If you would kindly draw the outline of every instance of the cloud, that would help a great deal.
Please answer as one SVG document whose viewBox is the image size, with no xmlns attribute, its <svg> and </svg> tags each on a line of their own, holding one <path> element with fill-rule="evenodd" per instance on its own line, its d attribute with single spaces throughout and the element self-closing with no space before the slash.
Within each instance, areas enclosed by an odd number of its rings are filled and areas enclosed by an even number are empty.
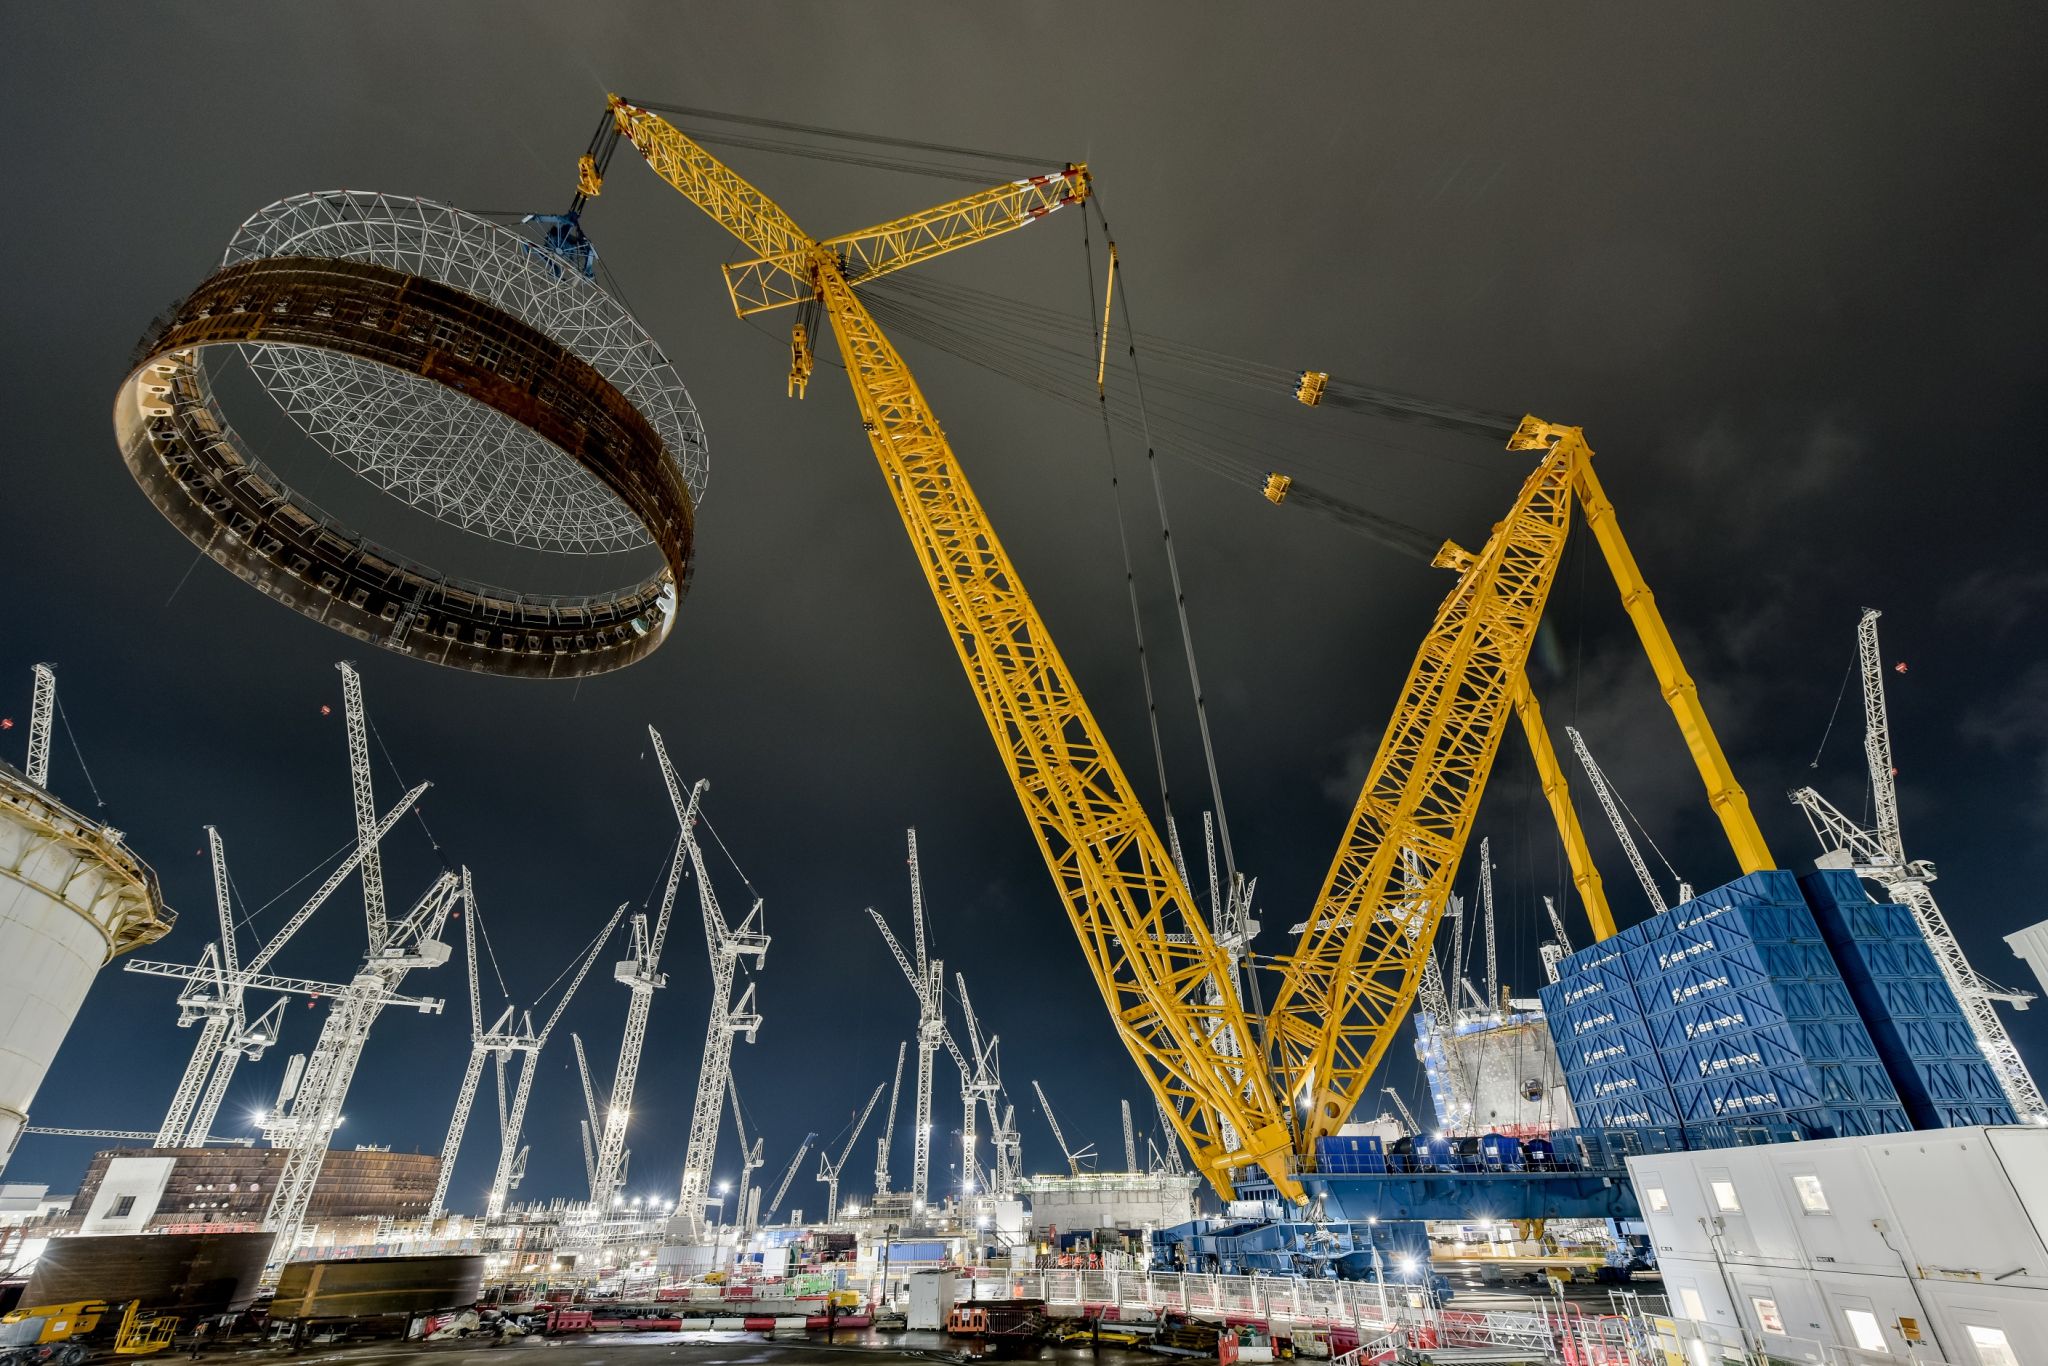
<svg viewBox="0 0 2048 1366">
<path fill-rule="evenodd" d="M 1975 570 L 1944 595 L 1942 604 L 1944 611 L 1985 624 L 2001 636 L 2048 608 L 2048 566 L 2009 564 Z"/>
<path fill-rule="evenodd" d="M 1965 740 L 1988 745 L 2004 753 L 2020 753 L 2032 769 L 2032 817 L 2038 824 L 2048 828 L 2048 662 L 2036 662 L 2022 674 L 1997 704 L 1965 713 L 1958 728 Z"/>
</svg>

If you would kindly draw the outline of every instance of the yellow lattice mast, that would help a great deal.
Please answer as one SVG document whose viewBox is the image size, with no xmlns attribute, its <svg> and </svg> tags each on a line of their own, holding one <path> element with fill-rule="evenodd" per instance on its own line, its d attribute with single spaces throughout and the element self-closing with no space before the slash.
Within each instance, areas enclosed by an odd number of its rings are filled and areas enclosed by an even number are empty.
<svg viewBox="0 0 2048 1366">
<path fill-rule="evenodd" d="M 1219 1015 L 1236 1039 L 1253 1038 L 1238 1004 L 1206 1002 L 1203 985 L 1230 969 L 1105 739 L 907 367 L 850 285 L 849 271 L 864 279 L 1021 227 L 1087 194 L 1085 167 L 1015 182 L 864 232 L 814 242 L 767 198 L 658 115 L 614 99 L 616 125 L 661 176 L 756 253 L 758 259 L 726 268 L 738 313 L 818 300 L 829 317 L 872 448 L 1119 1032 L 1176 1119 L 1184 1141 L 1204 1170 L 1227 1182 L 1234 1167 L 1259 1165 L 1296 1194 L 1290 1163 L 1293 1135 L 1268 1086 L 1240 1083 L 1243 1060 L 1230 1055 L 1213 1025 Z"/>
<path fill-rule="evenodd" d="M 1459 576 L 1424 640 L 1299 948 L 1281 963 L 1275 1003 L 1258 1033 L 1231 992 L 1213 1002 L 1203 988 L 1231 970 L 1087 706 L 908 368 L 854 290 L 858 283 L 1031 223 L 1088 195 L 1085 166 L 1008 183 L 865 231 L 815 241 L 768 198 L 663 118 L 613 97 L 611 120 L 657 173 L 757 254 L 725 270 L 737 314 L 816 303 L 831 321 L 868 439 L 1115 1024 L 1203 1173 L 1227 1195 L 1239 1168 L 1261 1166 L 1285 1196 L 1301 1199 L 1297 1164 L 1348 1118 L 1409 1007 L 1510 710 L 1520 712 L 1597 932 L 1613 928 L 1523 670 L 1579 500 L 1600 543 L 1745 870 L 1770 866 L 1769 857 L 1590 467 L 1591 453 L 1579 431 L 1526 419 L 1509 448 L 1543 453 L 1510 512 L 1475 555 L 1448 544 L 1436 561 Z M 809 336 L 799 323 L 792 342 L 791 392 L 800 394 L 810 369 Z M 1264 1038 L 1266 1056 L 1238 1057 L 1236 1042 Z"/>
</svg>

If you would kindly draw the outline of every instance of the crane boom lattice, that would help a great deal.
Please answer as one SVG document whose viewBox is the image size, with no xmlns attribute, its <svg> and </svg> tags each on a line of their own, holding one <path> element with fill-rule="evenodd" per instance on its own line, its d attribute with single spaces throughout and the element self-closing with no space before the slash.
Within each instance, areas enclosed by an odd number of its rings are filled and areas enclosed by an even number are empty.
<svg viewBox="0 0 2048 1366">
<path fill-rule="evenodd" d="M 1509 447 L 1539 456 L 1510 513 L 1475 555 L 1447 545 L 1436 561 L 1460 575 L 1424 641 L 1300 943 L 1283 963 L 1262 1032 L 1254 1032 L 1234 993 L 1209 990 L 1235 969 L 1127 779 L 912 374 L 854 288 L 863 265 L 828 241 L 813 240 L 768 197 L 654 112 L 612 97 L 608 116 L 657 174 L 769 264 L 788 302 L 817 303 L 830 321 L 872 451 L 1117 1031 L 1168 1112 L 1201 1172 L 1226 1196 L 1240 1167 L 1261 1166 L 1284 1197 L 1305 1199 L 1293 1168 L 1349 1118 L 1409 1006 L 1499 741 L 1562 550 L 1576 495 L 1744 871 L 1773 864 L 1594 473 L 1580 431 L 1525 418 Z M 967 207 L 985 192 L 914 217 L 944 228 L 902 262 L 981 242 L 1044 216 L 975 216 Z M 1086 198 L 1085 167 L 1068 166 L 1047 212 Z M 1401 858 L 1419 861 L 1420 894 L 1402 888 Z M 1265 1057 L 1249 1060 L 1227 1044 L 1262 1039 Z M 1545 777 L 1556 810 L 1564 794 Z"/>
</svg>

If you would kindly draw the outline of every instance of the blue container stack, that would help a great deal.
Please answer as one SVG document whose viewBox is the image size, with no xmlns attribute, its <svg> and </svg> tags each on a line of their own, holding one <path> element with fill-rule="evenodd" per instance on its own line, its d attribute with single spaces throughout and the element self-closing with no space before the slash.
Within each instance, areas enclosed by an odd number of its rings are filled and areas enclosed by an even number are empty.
<svg viewBox="0 0 2048 1366">
<path fill-rule="evenodd" d="M 1651 1039 L 1648 1023 L 1629 973 L 1626 949 L 1616 937 L 1580 952 L 1560 963 L 1560 980 L 1539 992 L 1580 1126 L 1593 1129 L 1675 1126 L 1680 1122 L 1670 1083 Z"/>
<path fill-rule="evenodd" d="M 1730 1124 L 1791 1123 L 1804 1138 L 1907 1130 L 1907 1113 L 1796 879 L 1787 872 L 1752 873 L 1629 929 L 1560 963 L 1560 980 L 1541 992 L 1581 1125 L 1612 1128 L 1682 1126 L 1690 1146 L 1712 1145 Z"/>
<path fill-rule="evenodd" d="M 1800 879 L 1800 886 L 1916 1128 L 2016 1123 L 2017 1118 L 1908 907 L 1871 902 L 1853 872 L 1841 869 L 1821 869 Z"/>
</svg>

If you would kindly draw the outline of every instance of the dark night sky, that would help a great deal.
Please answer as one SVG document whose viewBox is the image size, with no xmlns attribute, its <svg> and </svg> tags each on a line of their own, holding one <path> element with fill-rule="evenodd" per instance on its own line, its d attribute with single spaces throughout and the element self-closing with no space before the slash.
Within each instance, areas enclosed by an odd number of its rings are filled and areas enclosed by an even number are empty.
<svg viewBox="0 0 2048 1366">
<path fill-rule="evenodd" d="M 2040 917 L 2048 804 L 2048 572 L 2037 461 L 2048 272 L 2041 16 L 2031 7 L 1741 6 L 1716 20 L 1630 7 L 742 6 L 9 6 L 0 109 L 15 134 L 17 278 L 4 329 L 9 441 L 0 713 L 26 715 L 29 664 L 48 659 L 110 818 L 158 868 L 186 923 L 155 952 L 190 961 L 212 926 L 200 826 L 218 823 L 248 902 L 267 901 L 350 833 L 336 658 L 360 663 L 374 719 L 405 777 L 435 779 L 425 815 L 449 856 L 469 863 L 512 991 L 537 992 L 619 901 L 643 897 L 674 831 L 642 731 L 660 725 L 686 775 L 711 778 L 710 816 L 767 902 L 766 1028 L 735 1064 L 774 1176 L 805 1129 L 840 1130 L 912 1027 L 912 1002 L 861 908 L 905 922 L 902 827 L 919 827 L 937 950 L 964 971 L 1002 1050 L 1031 1168 L 1058 1165 L 1027 1081 L 1042 1078 L 1070 1137 L 1115 1149 L 1117 1096 L 1139 1098 L 859 433 L 841 376 L 824 364 L 805 404 L 784 399 L 782 323 L 751 332 L 732 318 L 717 269 L 734 244 L 624 152 L 587 226 L 702 408 L 714 452 L 695 581 L 671 641 L 647 663 L 576 687 L 464 676 L 347 643 L 200 564 L 131 485 L 107 419 L 128 352 L 153 314 L 201 280 L 244 215 L 288 193 L 339 186 L 414 193 L 480 209 L 559 207 L 606 91 L 839 127 L 1089 160 L 1119 240 L 1141 329 L 1238 357 L 1585 425 L 1634 544 L 1783 864 L 1804 867 L 1814 845 L 1781 792 L 1812 779 L 1854 812 L 1862 787 L 1853 691 L 1817 774 L 1810 768 L 1866 603 L 1884 610 L 1909 852 L 1941 864 L 1940 896 L 1981 969 L 2023 981 L 1999 936 Z M 1171 462 L 1165 467 L 1240 864 L 1258 875 L 1269 950 L 1307 909 L 1416 641 L 1448 580 L 1343 529 Z M 1098 428 L 954 357 L 904 346 L 1140 792 L 1153 788 Z M 1734 872 L 1603 572 L 1578 546 L 1563 570 L 1537 680 L 1557 729 L 1575 718 L 1678 867 L 1703 887 Z M 1523 476 L 1523 457 L 1296 406 L 1272 396 L 1275 468 L 1296 452 L 1346 497 L 1476 546 Z M 189 1046 L 164 983 L 104 972 L 34 1109 L 43 1125 L 155 1127 Z M 466 1049 L 460 966 L 412 982 L 456 1006 L 447 1017 L 387 1016 L 349 1101 L 344 1139 L 437 1149 Z M 707 1002 L 693 907 L 681 906 L 637 1105 L 633 1193 L 673 1192 Z M 1556 842 L 1512 735 L 1478 825 L 1495 839 L 1509 980 L 1534 985 L 1541 895 L 1561 882 Z M 730 158 L 821 235 L 948 199 L 964 186 L 757 152 Z M 939 265 L 944 279 L 1086 311 L 1077 214 Z M 1202 781 L 1149 506 L 1132 507 L 1184 832 L 1198 828 Z M 526 1196 L 573 1195 L 582 1181 L 567 1038 L 544 1056 Z M 287 956 L 293 970 L 342 978 L 361 950 L 353 904 L 339 897 Z M 601 968 L 568 1016 L 608 1074 L 626 1001 Z M 311 1046 L 316 1012 L 294 1005 L 285 1047 L 241 1075 L 224 1123 L 269 1102 L 285 1055 Z M 26 1139 L 7 1175 L 69 1187 L 93 1144 Z M 415 896 L 438 864 L 410 824 L 386 855 L 394 898 Z M 454 1186 L 457 1207 L 476 1206 L 493 1157 L 482 1108 Z M 1603 826 L 1591 831 L 1622 917 L 1643 911 Z M 2048 1010 L 2015 1017 L 2021 1041 L 2048 1060 Z M 70 746 L 59 743 L 58 791 L 91 803 Z M 1420 1099 L 1405 1041 L 1388 1079 Z M 943 1063 L 937 1118 L 958 1123 Z"/>
</svg>

